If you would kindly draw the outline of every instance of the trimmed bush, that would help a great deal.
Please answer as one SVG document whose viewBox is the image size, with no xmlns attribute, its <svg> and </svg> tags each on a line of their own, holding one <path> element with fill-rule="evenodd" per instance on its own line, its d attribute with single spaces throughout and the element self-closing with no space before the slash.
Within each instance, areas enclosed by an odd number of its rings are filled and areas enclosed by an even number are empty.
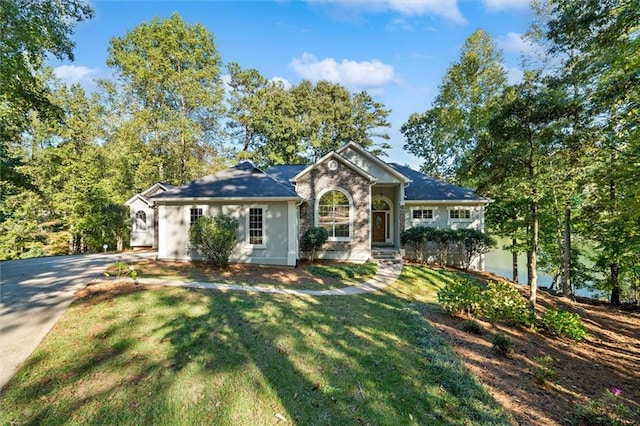
<svg viewBox="0 0 640 426">
<path fill-rule="evenodd" d="M 191 227 L 189 231 L 189 243 L 190 247 L 198 251 L 207 261 L 219 266 L 224 266 L 228 265 L 230 256 L 236 243 L 236 236 L 239 224 L 237 220 L 230 216 L 225 215 L 213 216 L 204 216 L 198 219 Z"/>
<path fill-rule="evenodd" d="M 550 307 L 545 310 L 540 319 L 541 326 L 550 333 L 561 337 L 565 337 L 574 340 L 581 340 L 585 338 L 587 334 L 586 330 L 578 313 L 572 313 Z"/>
<path fill-rule="evenodd" d="M 519 326 L 532 325 L 534 321 L 532 313 L 528 308 L 528 304 L 524 298 L 513 285 L 507 282 L 490 282 L 482 294 L 480 309 L 483 316 L 489 321 L 493 323 L 498 322 L 503 322 L 512 325 Z"/>
<path fill-rule="evenodd" d="M 533 379 L 537 384 L 544 385 L 548 383 L 548 382 L 557 378 L 557 371 L 553 365 L 553 359 L 549 355 L 541 357 L 534 357 L 532 361 L 534 364 L 530 367 L 530 371 Z"/>
<path fill-rule="evenodd" d="M 437 247 L 437 260 L 440 264 L 449 265 L 449 254 L 453 247 L 454 251 L 459 255 L 459 260 L 454 266 L 461 266 L 467 270 L 476 258 L 482 254 L 486 254 L 490 249 L 496 245 L 495 240 L 487 234 L 477 230 L 471 229 L 461 229 L 457 230 L 433 228 L 428 226 L 419 226 L 407 229 L 401 233 L 401 242 L 405 247 L 409 249 L 408 254 L 410 259 L 420 263 L 426 261 L 428 256 L 427 248 L 430 244 Z"/>
<path fill-rule="evenodd" d="M 484 332 L 482 328 L 478 322 L 471 320 L 467 320 L 462 323 L 462 330 L 468 333 L 474 334 L 477 335 L 482 335 Z"/>
<path fill-rule="evenodd" d="M 429 243 L 434 241 L 437 230 L 433 228 L 425 226 L 419 226 L 404 230 L 401 234 L 400 239 L 402 244 L 410 249 L 411 259 L 420 263 L 425 261 L 425 255 L 427 246 Z"/>
<path fill-rule="evenodd" d="M 499 354 L 503 356 L 507 357 L 514 352 L 513 347 L 513 341 L 511 337 L 502 332 L 498 332 L 492 335 L 491 342 L 493 346 L 494 351 Z"/>
<path fill-rule="evenodd" d="M 313 262 L 315 256 L 315 252 L 328 240 L 328 233 L 325 228 L 319 227 L 313 227 L 306 230 L 302 236 L 300 241 L 302 250 L 308 253 L 309 260 Z"/>
<path fill-rule="evenodd" d="M 452 283 L 438 290 L 437 295 L 439 303 L 446 312 L 451 315 L 456 315 L 461 313 L 474 314 L 477 312 L 481 301 L 481 289 L 477 282 L 469 278 L 465 278 L 459 277 Z"/>
</svg>

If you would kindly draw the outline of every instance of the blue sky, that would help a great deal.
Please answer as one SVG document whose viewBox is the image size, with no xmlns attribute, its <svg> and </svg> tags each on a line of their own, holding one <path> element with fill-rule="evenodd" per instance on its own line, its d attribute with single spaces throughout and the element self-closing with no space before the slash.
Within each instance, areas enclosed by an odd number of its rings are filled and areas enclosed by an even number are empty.
<svg viewBox="0 0 640 426">
<path fill-rule="evenodd" d="M 264 77 L 282 79 L 291 84 L 297 84 L 305 78 L 314 82 L 324 79 L 341 84 L 353 91 L 365 90 L 392 111 L 389 118 L 392 127 L 388 130 L 393 148 L 389 153 L 389 161 L 405 163 L 417 169 L 420 161 L 402 150 L 404 140 L 399 130 L 412 112 L 421 112 L 430 107 L 448 67 L 460 57 L 460 48 L 468 36 L 479 27 L 490 34 L 503 51 L 511 81 L 517 81 L 520 75 L 520 55 L 527 48 L 519 36 L 526 31 L 533 16 L 526 0 L 403 0 L 293 0 L 231 1 L 211 0 L 189 1 L 94 1 L 95 18 L 77 26 L 73 38 L 76 44 L 74 63 L 50 61 L 59 77 L 68 82 L 81 82 L 89 91 L 93 87 L 91 79 L 109 77 L 112 71 L 105 65 L 110 38 L 123 36 L 138 24 L 149 21 L 155 17 L 165 18 L 177 11 L 188 24 L 201 23 L 214 35 L 217 48 L 224 63 L 237 62 L 243 68 L 256 68 Z"/>
</svg>

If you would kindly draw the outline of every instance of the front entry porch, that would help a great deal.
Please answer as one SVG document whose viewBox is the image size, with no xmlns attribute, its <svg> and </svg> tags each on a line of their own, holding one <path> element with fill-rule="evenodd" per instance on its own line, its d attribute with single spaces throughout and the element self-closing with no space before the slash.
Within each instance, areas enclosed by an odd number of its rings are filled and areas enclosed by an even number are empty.
<svg viewBox="0 0 640 426">
<path fill-rule="evenodd" d="M 372 249 L 382 247 L 399 249 L 399 230 L 401 227 L 398 208 L 400 203 L 400 185 L 376 185 L 372 188 L 371 207 L 371 224 L 370 228 L 371 242 Z"/>
</svg>

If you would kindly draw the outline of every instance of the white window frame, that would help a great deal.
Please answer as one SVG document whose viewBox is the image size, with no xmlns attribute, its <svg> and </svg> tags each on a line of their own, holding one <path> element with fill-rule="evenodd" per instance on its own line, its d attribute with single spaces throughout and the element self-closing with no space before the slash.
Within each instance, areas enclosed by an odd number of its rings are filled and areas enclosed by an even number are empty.
<svg viewBox="0 0 640 426">
<path fill-rule="evenodd" d="M 346 190 L 340 187 L 331 187 L 323 190 L 319 193 L 315 201 L 314 214 L 314 224 L 316 227 L 320 227 L 319 218 L 319 211 L 320 201 L 323 196 L 327 193 L 333 191 L 339 191 L 345 195 L 349 203 L 349 237 L 337 237 L 329 235 L 328 241 L 353 241 L 353 226 L 354 204 L 353 199 L 350 193 Z"/>
<path fill-rule="evenodd" d="M 203 208 L 199 207 L 190 207 L 189 212 L 189 227 L 191 227 L 197 220 L 198 219 L 204 216 L 204 212 Z M 193 220 L 194 215 L 195 216 L 197 216 L 195 220 Z M 194 209 L 196 211 L 195 215 L 193 213 Z"/>
<path fill-rule="evenodd" d="M 411 220 L 417 222 L 434 222 L 436 217 L 435 212 L 435 208 L 431 207 L 427 207 L 417 206 L 411 208 Z M 431 211 L 431 218 L 424 218 L 424 214 L 422 214 L 426 211 Z M 420 211 L 422 217 L 418 218 L 414 218 L 414 212 L 417 212 L 415 211 Z"/>
<path fill-rule="evenodd" d="M 147 223 L 147 219 L 149 215 L 144 210 L 140 209 L 138 209 L 135 214 L 134 219 L 134 232 L 147 232 L 148 228 Z M 140 220 L 139 215 L 141 212 L 144 216 L 144 220 Z"/>
<path fill-rule="evenodd" d="M 449 222 L 472 222 L 474 214 L 473 213 L 473 209 L 466 207 L 453 207 L 448 209 L 448 218 Z M 461 217 L 461 212 L 464 212 L 468 213 L 468 217 Z M 455 211 L 458 217 L 452 217 L 454 214 Z"/>
<path fill-rule="evenodd" d="M 267 249 L 267 234 L 266 230 L 267 216 L 267 205 L 251 205 L 246 207 L 245 214 L 245 246 L 250 247 L 254 249 Z M 253 209 L 262 209 L 262 224 L 261 228 L 262 232 L 262 244 L 251 244 L 251 210 Z"/>
</svg>

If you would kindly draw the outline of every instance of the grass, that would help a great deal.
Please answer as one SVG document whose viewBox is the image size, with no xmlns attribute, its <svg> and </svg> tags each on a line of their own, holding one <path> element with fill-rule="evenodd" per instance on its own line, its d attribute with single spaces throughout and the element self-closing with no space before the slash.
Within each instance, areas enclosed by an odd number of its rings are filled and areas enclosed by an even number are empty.
<svg viewBox="0 0 640 426">
<path fill-rule="evenodd" d="M 510 424 L 499 406 L 472 377 L 424 316 L 433 305 L 437 288 L 452 278 L 450 273 L 406 265 L 398 282 L 382 292 L 360 296 L 307 297 L 169 288 L 147 289 L 129 284 L 112 285 L 119 291 L 99 292 L 76 300 L 0 395 L 0 424 L 148 424 L 169 425 L 208 424 L 230 425 L 241 424 L 263 425 L 281 423 L 322 425 L 345 424 L 422 424 L 439 425 Z"/>
<path fill-rule="evenodd" d="M 307 266 L 305 269 L 313 275 L 325 277 L 331 277 L 343 282 L 352 282 L 359 279 L 371 277 L 377 272 L 378 266 L 376 263 L 365 263 L 361 264 L 347 263 L 343 264 L 337 263 L 328 263 L 326 264 L 315 264 Z"/>
</svg>

